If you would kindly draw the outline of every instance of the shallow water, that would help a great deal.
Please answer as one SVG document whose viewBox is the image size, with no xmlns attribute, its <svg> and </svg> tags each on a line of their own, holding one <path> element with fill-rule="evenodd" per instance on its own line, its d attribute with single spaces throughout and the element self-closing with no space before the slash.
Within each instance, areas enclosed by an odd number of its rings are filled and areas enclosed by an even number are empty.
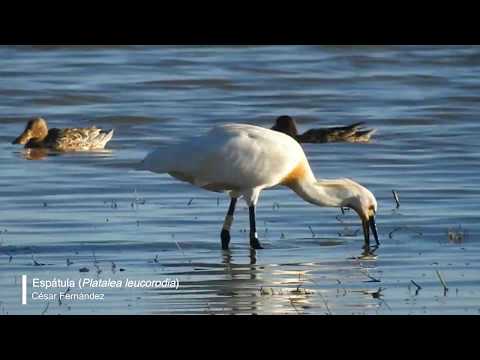
<svg viewBox="0 0 480 360">
<path fill-rule="evenodd" d="M 83 47 L 0 47 L 0 314 L 421 314 L 480 314 L 480 247 L 479 132 L 480 46 L 261 46 L 237 47 L 183 46 Z M 306 144 L 304 148 L 316 175 L 323 178 L 352 177 L 374 191 L 380 205 L 377 220 L 382 244 L 375 259 L 359 259 L 363 242 L 359 221 L 353 214 L 310 206 L 285 187 L 263 192 L 257 213 L 259 236 L 266 249 L 252 254 L 248 247 L 248 210 L 241 202 L 232 231 L 231 252 L 220 251 L 219 231 L 229 202 L 225 196 L 200 190 L 163 175 L 134 171 L 135 164 L 154 148 L 193 133 L 201 133 L 222 122 L 244 122 L 270 127 L 277 115 L 295 115 L 303 129 L 363 121 L 379 130 L 371 144 Z M 95 125 L 116 130 L 105 152 L 46 156 L 31 154 L 9 143 L 23 130 L 27 118 L 44 116 L 52 127 Z M 106 289 L 104 301 L 33 301 L 20 305 L 21 274 L 44 279 L 179 279 L 179 289 Z M 391 190 L 399 192 L 401 207 L 396 209 Z M 437 272 L 450 289 L 445 293 Z"/>
</svg>

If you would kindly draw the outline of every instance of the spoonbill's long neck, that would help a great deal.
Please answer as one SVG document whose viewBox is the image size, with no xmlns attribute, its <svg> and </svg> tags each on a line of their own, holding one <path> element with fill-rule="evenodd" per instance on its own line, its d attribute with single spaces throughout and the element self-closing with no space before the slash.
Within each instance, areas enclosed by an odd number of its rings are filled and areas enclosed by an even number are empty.
<svg viewBox="0 0 480 360">
<path fill-rule="evenodd" d="M 345 187 L 342 179 L 334 180 L 316 180 L 312 173 L 312 176 L 307 176 L 301 179 L 291 186 L 292 190 L 296 192 L 301 198 L 308 202 L 319 206 L 328 207 L 341 207 L 343 202 L 348 197 L 348 191 Z"/>
</svg>

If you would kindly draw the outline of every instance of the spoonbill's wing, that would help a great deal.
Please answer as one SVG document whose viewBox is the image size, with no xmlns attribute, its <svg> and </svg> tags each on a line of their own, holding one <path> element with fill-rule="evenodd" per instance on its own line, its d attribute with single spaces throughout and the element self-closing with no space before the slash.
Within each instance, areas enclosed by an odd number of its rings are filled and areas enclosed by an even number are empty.
<svg viewBox="0 0 480 360">
<path fill-rule="evenodd" d="M 238 124 L 228 124 L 215 128 L 205 135 L 152 152 L 144 161 L 146 168 L 151 171 L 168 173 L 199 186 L 220 190 L 235 189 L 266 188 L 278 184 L 305 156 L 301 146 L 289 136 L 278 132 L 250 125 Z"/>
</svg>

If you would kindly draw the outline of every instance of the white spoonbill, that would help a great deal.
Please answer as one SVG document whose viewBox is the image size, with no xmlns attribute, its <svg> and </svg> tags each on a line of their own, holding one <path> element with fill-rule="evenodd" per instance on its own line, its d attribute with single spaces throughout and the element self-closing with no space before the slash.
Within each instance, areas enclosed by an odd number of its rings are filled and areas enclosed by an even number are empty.
<svg viewBox="0 0 480 360">
<path fill-rule="evenodd" d="M 257 236 L 255 221 L 255 208 L 262 190 L 279 185 L 287 186 L 307 202 L 324 207 L 346 207 L 355 210 L 362 220 L 366 250 L 370 248 L 370 227 L 378 246 L 378 237 L 375 222 L 375 217 L 377 210 L 377 202 L 374 196 L 368 189 L 349 179 L 320 180 L 315 178 L 301 145 L 291 137 L 280 132 L 245 124 L 226 124 L 214 128 L 205 135 L 189 139 L 151 152 L 143 161 L 143 169 L 158 173 L 167 173 L 173 177 L 210 191 L 227 193 L 231 200 L 221 233 L 222 249 L 228 249 L 230 238 L 230 230 L 237 200 L 241 195 L 249 206 L 250 224 L 250 246 L 255 249 L 262 248 Z"/>
</svg>

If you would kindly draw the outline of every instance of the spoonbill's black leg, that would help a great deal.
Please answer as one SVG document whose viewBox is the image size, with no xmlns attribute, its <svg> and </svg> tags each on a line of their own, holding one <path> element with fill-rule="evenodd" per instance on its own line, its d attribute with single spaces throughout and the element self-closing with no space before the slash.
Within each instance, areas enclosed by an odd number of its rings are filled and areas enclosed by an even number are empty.
<svg viewBox="0 0 480 360">
<path fill-rule="evenodd" d="M 373 234 L 376 244 L 377 248 L 380 244 L 378 237 L 377 227 L 376 225 L 375 218 L 376 217 L 372 216 L 369 221 L 369 224 Z"/>
<path fill-rule="evenodd" d="M 368 221 L 362 221 L 364 235 L 364 239 L 365 243 L 363 248 L 367 251 L 370 251 L 370 230 Z"/>
<path fill-rule="evenodd" d="M 228 250 L 230 241 L 230 229 L 233 222 L 235 207 L 236 206 L 237 198 L 231 198 L 230 206 L 229 207 L 224 223 L 221 233 L 222 249 L 224 250 Z"/>
<path fill-rule="evenodd" d="M 249 207 L 250 228 L 250 245 L 252 249 L 263 249 L 258 239 L 256 229 L 255 210 L 255 206 L 253 205 Z"/>
</svg>

